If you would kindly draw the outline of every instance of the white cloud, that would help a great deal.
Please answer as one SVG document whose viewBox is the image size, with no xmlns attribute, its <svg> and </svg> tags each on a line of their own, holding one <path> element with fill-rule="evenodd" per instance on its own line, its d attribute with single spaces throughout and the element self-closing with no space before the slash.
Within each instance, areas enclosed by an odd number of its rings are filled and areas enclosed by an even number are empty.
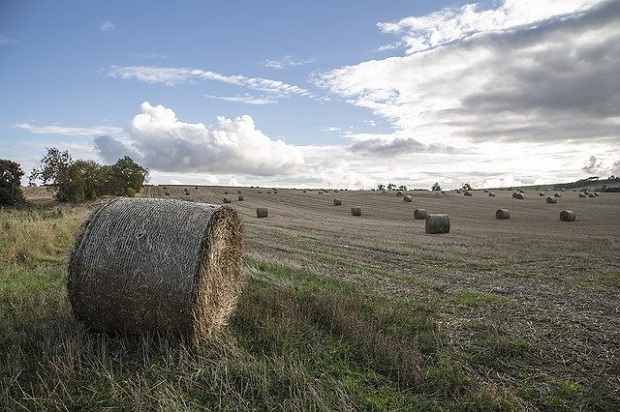
<svg viewBox="0 0 620 412">
<path fill-rule="evenodd" d="M 105 20 L 99 27 L 100 30 L 105 32 L 108 31 L 112 31 L 115 29 L 115 25 L 109 20 Z"/>
<path fill-rule="evenodd" d="M 267 176 L 292 174 L 304 167 L 304 158 L 298 149 L 280 140 L 272 140 L 257 129 L 252 118 L 246 115 L 231 119 L 218 116 L 218 127 L 210 128 L 201 123 L 186 123 L 178 120 L 175 113 L 170 109 L 160 105 L 154 106 L 147 102 L 141 105 L 141 112 L 135 116 L 126 131 L 129 143 L 124 143 L 116 139 L 94 141 L 104 158 L 117 157 L 124 146 L 126 152 L 136 154 L 146 167 L 164 172 L 178 172 L 182 171 L 224 174 L 229 173 L 241 173 Z"/>
<path fill-rule="evenodd" d="M 273 104 L 277 103 L 277 99 L 270 97 L 259 97 L 251 96 L 247 94 L 243 96 L 221 96 L 205 95 L 205 97 L 216 100 L 220 100 L 235 103 L 242 103 L 252 105 L 266 105 Z"/>
<path fill-rule="evenodd" d="M 289 55 L 287 55 L 277 60 L 267 60 L 262 64 L 266 67 L 278 70 L 281 70 L 288 67 L 294 67 L 308 64 L 313 62 L 315 59 L 309 59 L 296 61 Z"/>
<path fill-rule="evenodd" d="M 77 127 L 73 127 L 58 125 L 52 125 L 38 126 L 28 122 L 12 125 L 12 127 L 26 130 L 34 134 L 68 136 L 76 136 L 87 137 L 99 135 L 114 134 L 121 132 L 122 128 L 107 126 Z"/>
</svg>

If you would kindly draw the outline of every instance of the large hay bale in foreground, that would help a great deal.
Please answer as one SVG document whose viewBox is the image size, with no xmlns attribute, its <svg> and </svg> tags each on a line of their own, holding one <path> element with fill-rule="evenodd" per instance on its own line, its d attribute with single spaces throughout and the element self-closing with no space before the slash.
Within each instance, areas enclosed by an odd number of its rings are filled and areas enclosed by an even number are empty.
<svg viewBox="0 0 620 412">
<path fill-rule="evenodd" d="M 419 220 L 426 219 L 428 215 L 427 211 L 424 209 L 415 209 L 414 212 L 414 218 L 415 220 Z"/>
<path fill-rule="evenodd" d="M 361 216 L 362 212 L 362 211 L 361 207 L 353 207 L 352 206 L 351 211 L 352 216 Z"/>
<path fill-rule="evenodd" d="M 448 214 L 429 214 L 426 218 L 425 226 L 425 230 L 427 234 L 449 233 L 450 227 L 450 222 Z"/>
<path fill-rule="evenodd" d="M 495 213 L 495 218 L 501 220 L 505 220 L 510 219 L 510 211 L 506 209 L 498 209 Z"/>
<path fill-rule="evenodd" d="M 575 221 L 576 217 L 576 216 L 575 212 L 566 210 L 563 210 L 560 214 L 560 220 L 570 222 Z"/>
<path fill-rule="evenodd" d="M 83 226 L 69 258 L 67 289 L 74 315 L 91 329 L 111 333 L 145 334 L 152 333 L 191 339 L 195 343 L 203 342 L 227 322 L 235 307 L 245 281 L 242 270 L 242 230 L 240 218 L 232 208 L 177 200 L 148 198 L 136 199 L 121 198 L 108 203 L 94 210 Z"/>
<path fill-rule="evenodd" d="M 264 218 L 268 217 L 268 209 L 265 207 L 260 207 L 256 209 L 257 217 L 258 218 Z"/>
</svg>

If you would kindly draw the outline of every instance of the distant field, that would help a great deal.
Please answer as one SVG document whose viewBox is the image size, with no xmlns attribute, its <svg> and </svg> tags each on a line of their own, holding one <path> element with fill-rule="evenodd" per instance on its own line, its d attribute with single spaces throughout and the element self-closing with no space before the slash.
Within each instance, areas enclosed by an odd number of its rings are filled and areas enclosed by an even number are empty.
<svg viewBox="0 0 620 412">
<path fill-rule="evenodd" d="M 496 198 L 476 190 L 470 198 L 457 193 L 405 192 L 414 198 L 409 204 L 392 192 L 351 191 L 327 192 L 282 189 L 187 186 L 146 186 L 139 196 L 170 198 L 220 204 L 226 196 L 243 219 L 245 230 L 245 263 L 253 278 L 229 327 L 239 347 L 253 359 L 270 359 L 262 369 L 267 381 L 256 380 L 255 372 L 231 372 L 235 381 L 244 377 L 262 388 L 251 387 L 235 392 L 241 406 L 261 410 L 267 403 L 274 409 L 314 409 L 345 407 L 356 409 L 488 410 L 609 410 L 620 402 L 620 193 L 604 193 L 595 198 L 579 198 L 574 191 L 562 192 L 557 204 L 547 204 L 537 191 L 526 191 L 525 200 L 513 199 L 510 191 L 496 191 Z M 429 235 L 424 232 L 424 221 L 412 219 L 415 208 L 450 215 L 451 229 L 449 234 Z M 197 387 L 210 387 L 189 378 L 188 387 L 176 388 L 189 405 L 223 401 L 200 396 Z M 18 396 L 10 379 L 4 380 L 5 402 Z M 575 222 L 560 222 L 560 211 L 573 210 L 577 217 Z M 109 405 L 133 406 L 131 399 L 107 397 Z M 510 220 L 495 220 L 495 211 L 501 207 L 510 210 Z M 26 196 L 42 202 L 45 194 L 28 188 Z M 257 219 L 256 207 L 268 207 L 268 218 Z M 361 217 L 350 216 L 352 205 L 362 207 Z M 334 206 L 334 197 L 342 200 L 342 206 Z M 240 190 L 244 200 L 236 200 Z M 11 342 L 5 337 L 5 349 Z"/>
</svg>

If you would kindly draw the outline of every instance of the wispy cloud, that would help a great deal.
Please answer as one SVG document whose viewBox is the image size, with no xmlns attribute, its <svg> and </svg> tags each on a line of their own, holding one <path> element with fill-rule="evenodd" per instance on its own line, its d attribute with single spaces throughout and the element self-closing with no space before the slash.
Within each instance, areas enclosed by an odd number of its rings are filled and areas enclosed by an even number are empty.
<svg viewBox="0 0 620 412">
<path fill-rule="evenodd" d="M 177 67 L 124 66 L 109 66 L 105 71 L 108 76 L 128 80 L 135 80 L 143 82 L 164 84 L 169 86 L 173 86 L 196 82 L 197 81 L 213 81 L 246 88 L 271 94 L 271 95 L 283 97 L 293 95 L 308 97 L 312 96 L 308 90 L 276 80 L 261 78 L 255 78 L 238 75 L 224 75 L 211 71 L 206 70 Z"/>
<path fill-rule="evenodd" d="M 112 31 L 115 29 L 115 25 L 109 20 L 104 20 L 99 27 L 100 30 L 104 32 L 111 31 Z"/>
<path fill-rule="evenodd" d="M 313 62 L 315 60 L 311 58 L 303 60 L 295 60 L 289 55 L 288 55 L 276 60 L 267 60 L 262 63 L 266 67 L 278 70 L 281 70 L 288 67 L 292 67 L 305 65 Z"/>
<path fill-rule="evenodd" d="M 105 126 L 79 127 L 71 127 L 54 124 L 52 125 L 45 125 L 41 126 L 35 125 L 29 122 L 23 122 L 25 123 L 14 124 L 12 127 L 29 131 L 30 133 L 44 135 L 70 136 L 83 137 L 89 137 L 107 134 L 114 134 L 122 132 L 122 128 L 117 127 Z"/>
<path fill-rule="evenodd" d="M 17 41 L 9 37 L 2 35 L 0 35 L 0 46 L 10 45 L 15 44 L 17 44 Z"/>
<path fill-rule="evenodd" d="M 217 100 L 225 101 L 235 103 L 242 103 L 252 105 L 257 105 L 261 106 L 264 105 L 268 105 L 277 103 L 277 99 L 270 97 L 257 97 L 248 95 L 240 96 L 223 96 L 205 95 L 206 98 Z"/>
</svg>

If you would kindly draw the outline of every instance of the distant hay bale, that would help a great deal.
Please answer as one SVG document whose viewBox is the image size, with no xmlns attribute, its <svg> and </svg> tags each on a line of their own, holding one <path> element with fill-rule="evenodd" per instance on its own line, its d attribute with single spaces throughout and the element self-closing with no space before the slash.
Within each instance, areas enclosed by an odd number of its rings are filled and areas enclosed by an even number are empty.
<svg viewBox="0 0 620 412">
<path fill-rule="evenodd" d="M 547 197 L 546 199 L 546 203 L 549 204 L 557 204 L 557 198 L 553 197 Z"/>
<path fill-rule="evenodd" d="M 335 198 L 334 200 L 333 198 L 333 204 L 336 206 L 342 205 L 342 201 L 339 199 Z"/>
<path fill-rule="evenodd" d="M 513 198 L 521 200 L 525 199 L 525 195 L 523 193 L 519 192 L 514 192 L 512 195 Z"/>
<path fill-rule="evenodd" d="M 226 197 L 224 198 L 223 199 L 223 203 L 231 203 L 231 199 Z"/>
<path fill-rule="evenodd" d="M 397 191 L 396 194 L 397 197 L 401 197 L 403 196 L 403 192 L 399 191 Z"/>
<path fill-rule="evenodd" d="M 425 226 L 425 230 L 427 234 L 449 233 L 450 227 L 450 222 L 448 214 L 428 214 L 426 218 Z"/>
<path fill-rule="evenodd" d="M 490 197 L 494 197 L 497 195 L 493 192 L 489 192 L 488 195 Z"/>
<path fill-rule="evenodd" d="M 137 199 L 119 198 L 93 210 L 77 238 L 69 259 L 67 287 L 69 298 L 75 317 L 91 329 L 108 333 L 146 334 L 151 333 L 190 339 L 195 343 L 204 342 L 226 323 L 233 311 L 245 282 L 242 269 L 242 230 L 240 218 L 232 208 L 170 199 L 141 198 Z"/>
<path fill-rule="evenodd" d="M 573 211 L 563 210 L 560 214 L 560 220 L 562 221 L 566 221 L 570 222 L 575 221 L 576 217 L 576 215 Z"/>
<path fill-rule="evenodd" d="M 594 192 L 595 197 L 596 197 L 600 196 L 599 192 Z"/>
<path fill-rule="evenodd" d="M 238 195 L 238 201 L 244 201 L 244 196 L 242 195 Z"/>
<path fill-rule="evenodd" d="M 307 192 L 304 188 L 303 193 L 307 193 Z"/>
<path fill-rule="evenodd" d="M 510 211 L 506 209 L 498 209 L 495 213 L 495 218 L 501 220 L 505 220 L 510 219 Z"/>
<path fill-rule="evenodd" d="M 586 194 L 584 193 L 579 193 L 578 196 L 580 198 L 586 198 Z"/>
<path fill-rule="evenodd" d="M 354 216 L 361 216 L 362 212 L 362 211 L 361 207 L 351 207 L 351 215 Z"/>
<path fill-rule="evenodd" d="M 265 207 L 260 207 L 256 209 L 257 218 L 264 218 L 268 217 L 268 209 Z"/>
<path fill-rule="evenodd" d="M 470 191 L 464 191 L 464 196 L 468 196 L 469 197 L 473 196 L 472 192 Z"/>
<path fill-rule="evenodd" d="M 410 195 L 406 195 L 403 197 L 403 201 L 406 202 L 412 202 L 412 197 Z"/>
<path fill-rule="evenodd" d="M 237 194 L 240 195 L 242 194 L 241 190 L 237 190 Z"/>
<path fill-rule="evenodd" d="M 539 192 L 539 196 L 544 197 L 545 195 L 545 193 L 543 192 Z"/>
<path fill-rule="evenodd" d="M 484 189 L 483 192 L 485 193 L 489 193 L 489 190 L 488 189 Z"/>
<path fill-rule="evenodd" d="M 324 193 L 322 190 L 317 193 L 320 195 L 324 194 Z"/>
<path fill-rule="evenodd" d="M 414 218 L 415 220 L 419 220 L 426 219 L 428 215 L 427 211 L 424 209 L 415 209 L 414 212 Z"/>
<path fill-rule="evenodd" d="M 558 193 L 555 193 L 554 196 L 555 198 L 559 198 L 562 196 Z"/>
<path fill-rule="evenodd" d="M 590 198 L 595 198 L 596 197 L 594 193 L 591 193 L 587 196 Z"/>
</svg>

